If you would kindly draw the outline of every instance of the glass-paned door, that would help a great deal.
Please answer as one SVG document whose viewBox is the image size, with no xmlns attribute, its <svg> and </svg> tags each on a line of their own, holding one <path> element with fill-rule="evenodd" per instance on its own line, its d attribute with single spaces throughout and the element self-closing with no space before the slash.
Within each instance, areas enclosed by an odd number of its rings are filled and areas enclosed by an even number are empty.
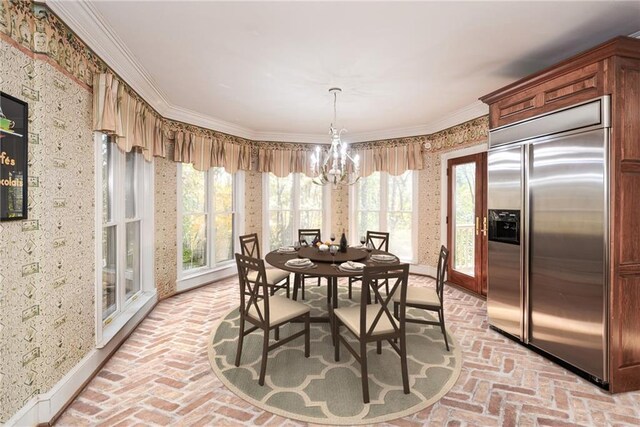
<svg viewBox="0 0 640 427">
<path fill-rule="evenodd" d="M 447 218 L 448 240 L 448 245 L 450 252 L 448 280 L 453 283 L 477 293 L 486 293 L 486 202 L 486 152 L 448 160 L 448 214 Z"/>
</svg>

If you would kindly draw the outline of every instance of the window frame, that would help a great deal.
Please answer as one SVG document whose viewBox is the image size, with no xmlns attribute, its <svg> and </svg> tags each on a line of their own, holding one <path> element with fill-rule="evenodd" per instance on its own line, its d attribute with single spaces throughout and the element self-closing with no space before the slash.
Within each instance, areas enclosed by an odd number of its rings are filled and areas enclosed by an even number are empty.
<svg viewBox="0 0 640 427">
<path fill-rule="evenodd" d="M 243 231 L 242 223 L 243 217 L 238 208 L 243 202 L 242 192 L 244 191 L 244 175 L 242 171 L 232 173 L 232 211 L 217 211 L 213 205 L 214 201 L 214 174 L 209 171 L 200 171 L 205 174 L 205 207 L 204 211 L 206 226 L 206 245 L 207 253 L 205 266 L 184 270 L 183 265 L 182 249 L 183 241 L 183 221 L 184 215 L 198 215 L 203 213 L 197 212 L 184 212 L 182 200 L 182 179 L 183 163 L 178 163 L 176 176 L 177 186 L 177 261 L 177 281 L 184 281 L 236 266 L 234 257 L 216 264 L 215 259 L 215 230 L 214 223 L 216 215 L 232 213 L 232 229 L 233 252 L 237 252 L 239 247 L 238 237 Z"/>
<path fill-rule="evenodd" d="M 392 232 L 388 230 L 388 223 L 389 213 L 406 212 L 409 211 L 400 211 L 390 210 L 388 197 L 389 187 L 389 180 L 390 174 L 387 172 L 373 172 L 380 174 L 379 203 L 379 210 L 377 211 L 360 209 L 359 189 L 359 184 L 352 185 L 349 189 L 349 217 L 350 235 L 351 241 L 359 241 L 359 224 L 360 212 L 379 212 L 379 230 L 374 231 Z M 418 256 L 418 226 L 419 222 L 418 215 L 418 200 L 419 170 L 408 170 L 411 174 L 412 186 L 412 197 L 411 224 L 413 232 L 411 234 L 412 254 L 410 259 L 400 258 L 401 261 L 416 264 Z"/>
<path fill-rule="evenodd" d="M 141 153 L 135 157 L 134 182 L 135 206 L 135 216 L 127 219 L 125 209 L 125 184 L 127 154 L 120 150 L 115 143 L 106 141 L 106 135 L 96 131 L 94 135 L 95 153 L 95 266 L 96 344 L 98 348 L 103 348 L 150 299 L 156 298 L 154 279 L 154 183 L 154 166 L 152 162 L 146 162 Z M 115 226 L 116 246 L 116 309 L 103 319 L 102 244 L 102 237 L 104 229 Z M 140 278 L 139 289 L 127 296 L 126 291 L 127 262 L 126 235 L 127 224 L 139 223 L 139 267 Z M 109 164 L 108 189 L 111 195 L 111 220 L 103 223 L 102 201 L 103 193 L 102 183 L 105 178 L 102 174 L 102 150 L 104 142 L 110 144 L 114 158 Z"/>
<path fill-rule="evenodd" d="M 263 256 L 270 251 L 270 212 L 269 199 L 270 195 L 269 186 L 269 179 L 270 175 L 281 179 L 270 172 L 262 172 L 262 193 L 263 197 L 262 208 L 262 238 L 261 253 Z M 292 173 L 292 185 L 291 196 L 293 203 L 290 211 L 292 224 L 291 228 L 293 234 L 291 244 L 297 238 L 296 231 L 300 229 L 300 210 L 300 194 L 301 190 L 300 179 L 303 173 Z M 322 188 L 322 217 L 321 236 L 327 240 L 331 232 L 332 225 L 331 192 L 330 185 L 324 185 Z M 274 209 L 273 211 L 288 211 L 283 209 Z M 339 240 L 339 235 L 338 230 L 334 230 Z M 306 209 L 304 211 L 312 211 Z"/>
</svg>

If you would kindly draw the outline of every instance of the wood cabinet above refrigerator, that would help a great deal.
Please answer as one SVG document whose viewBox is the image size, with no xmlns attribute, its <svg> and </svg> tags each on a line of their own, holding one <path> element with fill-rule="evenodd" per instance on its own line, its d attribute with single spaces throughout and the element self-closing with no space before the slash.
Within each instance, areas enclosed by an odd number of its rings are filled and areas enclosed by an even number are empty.
<svg viewBox="0 0 640 427">
<path fill-rule="evenodd" d="M 489 106 L 489 120 L 491 129 L 514 123 L 601 96 L 611 95 L 611 127 L 608 170 L 609 188 L 609 258 L 607 316 L 609 335 L 608 341 L 609 389 L 614 393 L 640 389 L 640 288 L 640 39 L 618 37 L 479 98 Z"/>
</svg>

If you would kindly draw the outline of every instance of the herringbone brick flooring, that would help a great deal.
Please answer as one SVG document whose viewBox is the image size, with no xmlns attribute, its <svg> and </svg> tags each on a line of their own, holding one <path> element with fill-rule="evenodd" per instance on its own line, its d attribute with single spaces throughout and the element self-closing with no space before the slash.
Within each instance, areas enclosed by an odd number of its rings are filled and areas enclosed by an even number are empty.
<svg viewBox="0 0 640 427">
<path fill-rule="evenodd" d="M 161 301 L 61 417 L 56 425 L 140 426 L 157 425 L 210 426 L 237 425 L 284 426 L 301 424 L 259 410 L 228 391 L 211 371 L 207 356 L 207 342 L 214 323 L 238 302 L 238 288 L 236 279 L 230 279 Z M 445 303 L 448 327 L 463 349 L 463 364 L 461 376 L 452 390 L 438 403 L 409 417 L 396 420 L 389 424 L 403 426 L 431 425 L 438 426 L 605 426 L 640 425 L 640 392 L 612 396 L 528 350 L 521 347 L 489 329 L 484 301 L 447 286 Z M 432 286 L 432 279 L 413 275 L 409 283 L 413 286 Z"/>
</svg>

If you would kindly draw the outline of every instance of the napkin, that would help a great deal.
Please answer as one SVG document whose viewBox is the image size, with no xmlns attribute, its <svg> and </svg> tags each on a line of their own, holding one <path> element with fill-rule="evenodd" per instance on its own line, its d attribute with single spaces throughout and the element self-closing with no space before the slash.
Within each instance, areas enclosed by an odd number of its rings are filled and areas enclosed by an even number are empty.
<svg viewBox="0 0 640 427">
<path fill-rule="evenodd" d="M 282 247 L 278 248 L 278 252 L 295 252 L 295 248 L 294 248 L 290 246 L 285 246 L 287 247 Z"/>
<path fill-rule="evenodd" d="M 296 266 L 304 266 L 310 264 L 312 264 L 311 260 L 307 258 L 295 258 L 297 259 L 292 259 L 286 262 L 287 265 Z"/>
<path fill-rule="evenodd" d="M 365 266 L 364 264 L 356 262 L 350 261 L 348 261 L 341 264 L 341 268 L 342 267 L 349 270 L 362 270 Z"/>
</svg>

